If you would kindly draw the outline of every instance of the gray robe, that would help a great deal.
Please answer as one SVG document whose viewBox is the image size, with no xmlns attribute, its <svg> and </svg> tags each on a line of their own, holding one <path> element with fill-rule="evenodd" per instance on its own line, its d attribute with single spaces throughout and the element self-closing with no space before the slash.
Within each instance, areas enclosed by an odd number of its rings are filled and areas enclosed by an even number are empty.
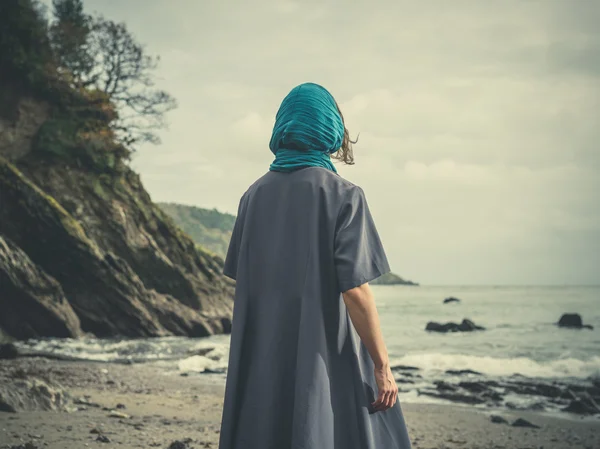
<svg viewBox="0 0 600 449">
<path fill-rule="evenodd" d="M 370 281 L 391 270 L 362 189 L 332 171 L 319 167 L 308 167 L 288 173 L 269 171 L 252 184 L 241 198 L 223 273 L 236 280 L 230 349 L 220 436 L 219 449 L 409 449 L 410 443 L 399 402 L 387 410 L 373 413 L 370 404 L 377 396 L 373 362 L 351 322 L 341 292 Z"/>
</svg>

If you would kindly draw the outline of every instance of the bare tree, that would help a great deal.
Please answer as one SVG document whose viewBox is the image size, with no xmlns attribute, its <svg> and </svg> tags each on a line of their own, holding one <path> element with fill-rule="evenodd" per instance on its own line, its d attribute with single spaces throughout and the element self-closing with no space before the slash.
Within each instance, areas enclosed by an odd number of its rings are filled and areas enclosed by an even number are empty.
<svg viewBox="0 0 600 449">
<path fill-rule="evenodd" d="M 120 143 L 129 148 L 140 142 L 161 143 L 156 129 L 166 128 L 165 113 L 177 106 L 175 99 L 165 91 L 155 88 L 153 73 L 159 61 L 159 57 L 152 57 L 146 54 L 144 47 L 135 40 L 124 23 L 117 23 L 102 17 L 91 17 L 84 14 L 81 0 L 53 0 L 55 22 L 52 26 L 51 38 L 60 68 L 69 73 L 75 86 L 101 91 L 116 109 L 117 113 L 110 125 Z"/>
<path fill-rule="evenodd" d="M 94 57 L 95 67 L 88 77 L 93 80 L 95 87 L 105 93 L 117 108 L 119 115 L 113 126 L 123 143 L 128 146 L 143 141 L 154 143 L 161 142 L 154 130 L 167 126 L 163 115 L 177 106 L 175 99 L 166 92 L 155 88 L 152 73 L 159 61 L 159 57 L 151 57 L 146 54 L 143 46 L 136 42 L 123 23 L 116 23 L 101 17 L 94 20 L 93 31 L 90 36 L 90 50 Z"/>
</svg>

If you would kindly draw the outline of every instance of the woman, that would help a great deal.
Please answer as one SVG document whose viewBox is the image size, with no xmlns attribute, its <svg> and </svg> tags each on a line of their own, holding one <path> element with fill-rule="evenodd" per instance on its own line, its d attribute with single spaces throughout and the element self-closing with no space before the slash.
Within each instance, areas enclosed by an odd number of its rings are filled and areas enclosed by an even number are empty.
<svg viewBox="0 0 600 449">
<path fill-rule="evenodd" d="M 397 389 L 379 327 L 379 318 L 368 282 L 391 271 L 362 189 L 339 176 L 331 160 L 331 154 L 347 163 L 353 163 L 350 139 L 337 103 L 326 89 L 314 83 L 304 83 L 294 88 L 284 99 L 277 114 L 270 145 L 275 157 L 269 171 L 252 184 L 241 198 L 223 272 L 236 281 L 229 362 L 219 445 L 219 449 L 409 449 L 410 443 L 397 396 Z"/>
</svg>

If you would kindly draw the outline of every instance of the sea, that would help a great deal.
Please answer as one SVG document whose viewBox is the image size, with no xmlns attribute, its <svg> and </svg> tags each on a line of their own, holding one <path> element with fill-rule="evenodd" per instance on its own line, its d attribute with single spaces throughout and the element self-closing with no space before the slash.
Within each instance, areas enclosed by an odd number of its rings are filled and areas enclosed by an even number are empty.
<svg viewBox="0 0 600 449">
<path fill-rule="evenodd" d="M 400 387 L 400 400 L 406 402 L 445 402 L 443 398 L 420 393 L 428 389 L 434 391 L 437 384 L 458 379 L 449 372 L 463 371 L 474 381 L 500 381 L 540 383 L 576 384 L 589 381 L 597 383 L 600 378 L 600 287 L 590 286 L 517 287 L 499 286 L 411 286 L 373 285 L 382 331 L 392 366 L 399 366 L 406 377 Z M 229 335 L 217 335 L 204 338 L 170 337 L 135 339 L 39 339 L 18 342 L 22 351 L 49 354 L 75 360 L 91 360 L 103 363 L 152 363 L 164 366 L 165 370 L 174 374 L 211 376 L 215 381 L 225 382 L 228 357 Z M 460 323 L 465 317 L 484 327 L 483 331 L 447 333 L 428 332 L 424 329 L 429 321 Z M 558 328 L 556 324 L 563 313 L 579 313 L 585 324 L 593 325 L 594 330 Z M 543 409 L 559 409 L 554 400 L 540 406 L 538 397 L 526 394 L 511 398 L 514 409 L 533 407 L 533 402 Z M 444 304 L 443 299 L 456 296 L 461 301 Z"/>
</svg>

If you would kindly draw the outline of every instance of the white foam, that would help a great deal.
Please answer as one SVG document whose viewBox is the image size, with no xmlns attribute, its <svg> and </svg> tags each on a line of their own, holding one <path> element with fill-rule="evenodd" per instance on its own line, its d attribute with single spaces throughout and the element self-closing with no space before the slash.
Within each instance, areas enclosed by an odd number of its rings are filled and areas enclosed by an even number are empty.
<svg viewBox="0 0 600 449">
<path fill-rule="evenodd" d="M 544 362 L 538 362 L 525 357 L 509 358 L 496 358 L 489 356 L 481 356 L 457 354 L 433 353 L 414 353 L 394 360 L 392 366 L 399 364 L 416 366 L 426 371 L 443 371 L 451 369 L 456 370 L 469 369 L 490 375 L 501 376 L 516 374 L 532 377 L 554 378 L 559 377 L 573 377 L 582 378 L 600 375 L 600 357 L 596 356 L 583 360 L 572 358 L 568 358 Z"/>
<path fill-rule="evenodd" d="M 185 372 L 202 372 L 206 369 L 217 369 L 221 368 L 226 367 L 227 360 L 224 364 L 221 360 L 214 360 L 208 357 L 196 355 L 178 361 L 178 367 L 180 371 Z"/>
</svg>

